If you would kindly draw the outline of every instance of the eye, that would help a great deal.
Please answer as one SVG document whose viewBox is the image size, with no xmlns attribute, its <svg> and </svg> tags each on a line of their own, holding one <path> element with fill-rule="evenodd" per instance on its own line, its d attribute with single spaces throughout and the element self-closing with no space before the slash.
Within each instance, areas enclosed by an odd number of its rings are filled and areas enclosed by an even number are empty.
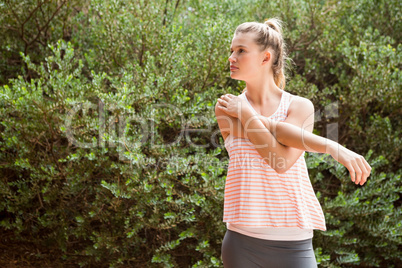
<svg viewBox="0 0 402 268">
<path fill-rule="evenodd" d="M 240 52 L 244 51 L 243 52 L 245 51 L 243 49 L 239 49 Z M 230 54 L 234 53 L 233 52 L 233 50 L 230 50 Z"/>
</svg>

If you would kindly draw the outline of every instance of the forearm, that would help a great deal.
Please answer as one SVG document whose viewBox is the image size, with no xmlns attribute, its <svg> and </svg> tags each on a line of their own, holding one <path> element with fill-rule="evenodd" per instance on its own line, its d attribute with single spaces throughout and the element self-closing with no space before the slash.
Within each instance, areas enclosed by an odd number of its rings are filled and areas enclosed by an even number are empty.
<svg viewBox="0 0 402 268">
<path fill-rule="evenodd" d="M 241 113 L 239 119 L 242 126 L 245 131 L 246 138 L 248 138 L 260 155 L 269 165 L 275 169 L 278 168 L 274 165 L 279 163 L 278 158 L 288 162 L 287 152 L 288 154 L 288 147 L 285 146 L 279 143 L 274 136 L 265 125 L 262 120 L 262 117 L 252 113 L 249 109 L 244 109 Z"/>
<path fill-rule="evenodd" d="M 281 144 L 299 149 L 310 152 L 327 153 L 331 153 L 331 149 L 338 144 L 333 141 L 323 137 L 316 135 L 297 126 L 284 122 L 277 122 L 264 118 L 260 121 L 262 121 L 264 125 L 276 139 Z"/>
<path fill-rule="evenodd" d="M 277 122 L 265 119 L 261 119 L 264 125 L 276 137 L 279 142 L 288 146 L 311 152 L 328 153 L 337 161 L 343 165 L 349 170 L 352 181 L 358 184 L 363 185 L 366 181 L 372 169 L 363 156 L 357 154 L 334 141 L 321 137 L 303 129 L 288 123 L 282 122 Z"/>
</svg>

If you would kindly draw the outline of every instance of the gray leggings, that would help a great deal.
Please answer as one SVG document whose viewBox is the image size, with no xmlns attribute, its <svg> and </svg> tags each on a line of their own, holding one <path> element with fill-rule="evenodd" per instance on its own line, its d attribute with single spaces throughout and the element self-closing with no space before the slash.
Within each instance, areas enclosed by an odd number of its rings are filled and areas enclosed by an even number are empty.
<svg viewBox="0 0 402 268">
<path fill-rule="evenodd" d="M 260 239 L 248 236 L 229 230 L 227 230 L 222 243 L 222 259 L 225 268 L 309 268 L 317 268 L 317 266 L 312 244 L 312 239 L 297 241 L 277 241 Z"/>
</svg>

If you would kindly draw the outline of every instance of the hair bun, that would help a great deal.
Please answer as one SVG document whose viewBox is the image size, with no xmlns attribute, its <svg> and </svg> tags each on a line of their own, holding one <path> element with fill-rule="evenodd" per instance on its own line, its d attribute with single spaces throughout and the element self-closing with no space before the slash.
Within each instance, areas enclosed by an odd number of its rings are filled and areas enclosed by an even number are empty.
<svg viewBox="0 0 402 268">
<path fill-rule="evenodd" d="M 275 18 L 272 18 L 265 20 L 264 24 L 276 31 L 280 34 L 282 34 L 282 30 L 281 28 L 282 24 L 281 26 L 282 23 L 279 19 Z"/>
</svg>

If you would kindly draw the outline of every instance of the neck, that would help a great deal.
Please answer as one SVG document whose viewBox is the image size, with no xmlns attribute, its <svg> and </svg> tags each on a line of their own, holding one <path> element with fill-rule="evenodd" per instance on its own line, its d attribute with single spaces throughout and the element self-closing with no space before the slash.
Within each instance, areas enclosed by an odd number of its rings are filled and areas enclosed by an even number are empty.
<svg viewBox="0 0 402 268">
<path fill-rule="evenodd" d="M 265 79 L 256 79 L 253 81 L 246 81 L 246 92 L 247 98 L 257 105 L 259 106 L 264 104 L 270 101 L 270 99 L 274 98 L 278 95 L 282 95 L 282 90 L 276 85 L 272 76 L 269 76 Z"/>
</svg>

